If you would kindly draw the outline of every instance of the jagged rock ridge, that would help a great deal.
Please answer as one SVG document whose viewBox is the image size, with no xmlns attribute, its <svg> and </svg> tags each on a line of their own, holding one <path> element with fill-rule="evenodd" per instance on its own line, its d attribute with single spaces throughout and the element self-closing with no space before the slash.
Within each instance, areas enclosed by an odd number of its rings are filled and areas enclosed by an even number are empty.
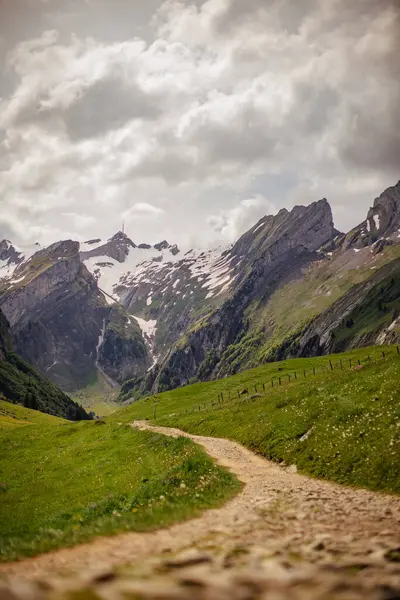
<svg viewBox="0 0 400 600">
<path fill-rule="evenodd" d="M 331 209 L 327 201 L 323 200 L 306 207 L 296 207 L 290 212 L 284 209 L 275 216 L 268 216 L 240 238 L 228 254 L 234 265 L 235 281 L 231 295 L 221 306 L 210 314 L 201 326 L 188 333 L 183 342 L 173 349 L 160 369 L 155 380 L 151 382 L 153 390 L 161 390 L 183 384 L 197 376 L 204 379 L 225 374 L 219 367 L 225 351 L 246 335 L 249 327 L 246 316 L 246 311 L 252 303 L 266 304 L 269 297 L 282 281 L 299 272 L 305 265 L 317 259 L 317 252 L 324 246 L 333 242 L 335 234 Z"/>
<path fill-rule="evenodd" d="M 101 370 L 117 384 L 133 377 L 138 393 L 168 389 L 192 380 L 223 376 L 268 360 L 299 354 L 322 352 L 352 344 L 364 344 L 367 339 L 380 340 L 395 339 L 397 321 L 379 320 L 386 327 L 370 337 L 356 334 L 357 325 L 351 339 L 340 330 L 344 324 L 324 313 L 330 310 L 353 320 L 352 311 L 362 311 L 372 296 L 395 315 L 396 287 L 390 287 L 380 269 L 397 258 L 400 223 L 400 182 L 376 199 L 364 222 L 345 236 L 335 229 L 329 204 L 326 199 L 263 218 L 232 246 L 210 250 L 191 250 L 183 254 L 178 247 L 165 241 L 158 244 L 134 243 L 124 232 L 118 232 L 104 243 L 97 237 L 81 244 L 70 241 L 57 243 L 43 250 L 38 246 L 23 251 L 5 241 L 0 244 L 0 303 L 11 322 L 18 347 L 33 364 L 66 389 L 81 387 Z M 374 290 L 382 281 L 389 286 L 383 298 Z M 280 316 L 280 293 L 286 307 Z"/>
<path fill-rule="evenodd" d="M 138 373 L 138 367 L 135 361 L 139 353 L 142 373 L 146 371 L 149 362 L 139 329 L 128 327 L 128 316 L 123 314 L 120 319 L 125 321 L 116 332 L 114 311 L 108 304 L 95 279 L 81 261 L 78 242 L 67 241 L 56 243 L 38 252 L 17 266 L 11 277 L 3 281 L 4 288 L 0 300 L 0 306 L 11 325 L 17 351 L 40 371 L 69 392 L 87 386 L 96 376 L 97 364 L 104 362 L 104 369 L 116 382 Z M 109 355 L 104 349 L 100 355 L 99 340 L 101 336 L 109 349 Z M 121 369 L 116 371 L 115 364 L 119 360 Z"/>
</svg>

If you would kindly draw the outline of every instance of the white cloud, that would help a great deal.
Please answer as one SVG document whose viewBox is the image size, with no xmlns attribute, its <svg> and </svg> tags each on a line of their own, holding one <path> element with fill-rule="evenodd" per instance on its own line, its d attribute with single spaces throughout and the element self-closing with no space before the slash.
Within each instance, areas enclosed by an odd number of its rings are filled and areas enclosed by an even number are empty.
<svg viewBox="0 0 400 600">
<path fill-rule="evenodd" d="M 16 78 L 15 90 L 0 99 L 0 199 L 4 231 L 14 230 L 15 237 L 35 237 L 40 230 L 47 239 L 54 230 L 54 237 L 109 237 L 125 217 L 132 237 L 148 240 L 167 237 L 179 243 L 197 236 L 203 243 L 222 236 L 230 241 L 266 212 L 299 202 L 305 204 L 326 196 L 332 203 L 338 226 L 345 229 L 362 220 L 375 195 L 399 179 L 400 125 L 398 108 L 400 99 L 400 11 L 397 1 L 356 0 L 350 4 L 344 0 L 304 0 L 294 3 L 287 0 L 217 0 L 197 1 L 168 0 L 161 5 L 152 0 L 154 40 L 132 36 L 105 40 L 94 36 L 95 24 L 110 13 L 100 3 L 74 3 L 74 11 L 82 15 L 79 37 L 61 29 L 68 10 L 56 1 L 45 18 L 57 15 L 60 31 L 53 29 L 19 42 L 7 56 L 8 75 Z M 122 15 L 131 8 L 121 2 Z M 65 214 L 63 224 L 59 220 L 60 210 Z"/>
<path fill-rule="evenodd" d="M 221 211 L 217 214 L 209 216 L 207 220 L 208 225 L 225 239 L 234 242 L 239 236 L 244 233 L 251 227 L 261 218 L 269 214 L 274 214 L 277 208 L 268 200 L 261 196 L 256 196 L 242 201 L 234 208 L 227 210 Z"/>
<path fill-rule="evenodd" d="M 124 212 L 123 217 L 128 223 L 132 222 L 135 218 L 146 219 L 151 219 L 158 218 L 166 212 L 161 208 L 145 202 L 140 202 L 135 204 L 130 208 Z"/>
</svg>

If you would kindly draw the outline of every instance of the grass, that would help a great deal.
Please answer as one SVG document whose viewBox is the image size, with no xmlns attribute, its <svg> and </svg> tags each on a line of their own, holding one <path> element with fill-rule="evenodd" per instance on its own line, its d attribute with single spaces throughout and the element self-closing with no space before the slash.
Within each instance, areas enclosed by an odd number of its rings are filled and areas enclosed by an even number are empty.
<svg viewBox="0 0 400 600">
<path fill-rule="evenodd" d="M 220 505 L 240 489 L 240 484 L 235 477 L 217 466 L 200 448 L 184 438 L 175 439 L 148 432 L 133 431 L 129 424 L 135 419 L 156 418 L 157 423 L 200 434 L 234 439 L 272 460 L 296 465 L 303 472 L 342 483 L 400 494 L 400 358 L 394 346 L 362 349 L 336 356 L 291 360 L 267 365 L 221 380 L 190 386 L 139 401 L 109 416 L 103 423 L 89 422 L 72 423 L 0 401 L 0 561 L 8 561 L 91 540 L 95 537 L 127 531 L 144 531 L 166 526 L 196 515 L 203 509 Z M 249 396 L 237 396 L 245 388 L 249 390 Z M 366 365 L 359 370 L 358 359 Z M 217 400 L 222 392 L 225 401 Z M 349 368 L 349 360 L 357 367 Z"/>
<path fill-rule="evenodd" d="M 107 382 L 99 371 L 88 386 L 70 395 L 74 401 L 78 403 L 88 412 L 93 412 L 100 417 L 104 417 L 108 416 L 119 409 L 121 405 L 116 402 L 118 394 L 118 390 L 113 389 Z"/>
<path fill-rule="evenodd" d="M 63 417 L 73 420 L 89 419 L 85 410 L 68 396 L 56 385 L 49 380 L 41 376 L 32 366 L 27 363 L 16 354 L 8 351 L 4 355 L 4 360 L 0 355 L 0 387 L 3 397 L 12 403 L 23 405 L 27 408 L 38 410 L 51 415 Z"/>
<path fill-rule="evenodd" d="M 341 355 L 311 359 L 299 359 L 270 364 L 222 380 L 195 385 L 158 395 L 155 399 L 145 399 L 126 408 L 118 413 L 118 419 L 128 421 L 139 418 L 153 418 L 155 406 L 157 423 L 180 428 L 191 433 L 234 439 L 273 461 L 295 464 L 302 471 L 316 477 L 330 479 L 344 484 L 391 492 L 400 493 L 400 364 L 400 358 L 395 347 L 361 349 Z M 237 392 L 247 388 L 254 396 L 238 400 Z M 358 358 L 366 365 L 362 368 L 349 369 L 349 358 L 355 366 Z M 218 403 L 219 393 L 224 393 L 224 403 Z M 343 372 L 338 366 L 341 359 L 344 366 Z M 264 394 L 261 383 L 268 384 Z M 336 367 L 331 372 L 329 360 Z M 279 377 L 286 381 L 279 387 Z M 304 368 L 309 370 L 305 379 L 303 372 Z M 299 376 L 296 381 L 293 376 L 295 370 Z M 254 391 L 257 383 L 260 397 Z M 285 376 L 292 375 L 290 384 Z M 386 358 L 382 360 L 382 351 L 386 352 Z M 315 366 L 317 375 L 311 374 Z M 272 389 L 271 378 L 276 381 Z"/>
<path fill-rule="evenodd" d="M 289 282 L 272 294 L 267 304 L 262 303 L 261 308 L 256 301 L 248 310 L 246 315 L 251 321 L 250 339 L 245 339 L 232 347 L 222 367 L 223 373 L 232 373 L 235 360 L 241 369 L 245 367 L 250 368 L 270 358 L 272 352 L 297 330 L 325 311 L 356 284 L 363 283 L 386 265 L 400 256 L 400 246 L 388 246 L 381 254 L 371 256 L 360 266 L 352 263 L 355 255 L 353 252 L 336 256 L 330 261 L 318 262 L 311 264 L 302 277 Z M 346 336 L 354 336 L 354 332 L 349 331 Z M 364 305 L 368 307 L 368 301 Z M 347 257 L 346 262 L 342 261 Z"/>
<path fill-rule="evenodd" d="M 34 424 L 44 425 L 64 423 L 63 420 L 53 416 L 34 410 L 26 409 L 18 405 L 11 404 L 11 403 L 2 399 L 0 394 L 0 435 L 2 430 L 12 427 Z"/>
<path fill-rule="evenodd" d="M 21 426 L 8 426 L 11 413 L 1 415 L 0 424 L 0 561 L 10 561 L 87 541 L 97 536 L 127 531 L 143 531 L 166 526 L 196 515 L 203 509 L 220 505 L 240 489 L 240 484 L 234 476 L 218 466 L 196 445 L 184 438 L 176 439 L 151 433 L 133 430 L 128 424 L 115 422 L 106 423 L 84 422 L 74 424 L 58 419 L 47 421 L 44 414 L 33 421 L 32 411 L 10 406 Z"/>
</svg>

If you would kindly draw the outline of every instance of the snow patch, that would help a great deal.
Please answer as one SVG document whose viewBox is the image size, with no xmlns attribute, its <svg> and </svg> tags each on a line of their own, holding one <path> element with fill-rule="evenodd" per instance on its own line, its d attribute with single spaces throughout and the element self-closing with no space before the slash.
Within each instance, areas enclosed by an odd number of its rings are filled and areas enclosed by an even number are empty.
<svg viewBox="0 0 400 600">
<path fill-rule="evenodd" d="M 380 229 L 380 219 L 379 215 L 374 215 L 373 217 L 377 231 L 378 230 Z"/>
<path fill-rule="evenodd" d="M 150 338 L 154 338 L 156 334 L 157 328 L 157 320 L 151 320 L 147 321 L 143 319 L 133 315 L 132 316 L 137 322 L 144 336 Z"/>
<path fill-rule="evenodd" d="M 154 349 L 155 343 L 155 339 L 157 328 L 157 320 L 151 320 L 147 321 L 139 317 L 132 315 L 138 324 L 142 332 L 143 337 L 148 347 L 149 353 L 152 359 L 152 364 L 147 371 L 151 371 L 156 364 L 157 364 L 158 358 L 155 354 Z"/>
<path fill-rule="evenodd" d="M 103 322 L 102 328 L 100 333 L 96 347 L 96 365 L 98 368 L 99 364 L 99 352 L 104 340 L 106 327 L 106 319 L 104 319 Z"/>
<path fill-rule="evenodd" d="M 58 362 L 56 359 L 48 368 L 47 366 L 46 372 L 50 371 L 52 368 L 58 364 Z"/>
<path fill-rule="evenodd" d="M 255 233 L 261 229 L 261 228 L 265 226 L 265 222 L 263 222 L 259 224 L 253 231 L 253 233 Z"/>
</svg>

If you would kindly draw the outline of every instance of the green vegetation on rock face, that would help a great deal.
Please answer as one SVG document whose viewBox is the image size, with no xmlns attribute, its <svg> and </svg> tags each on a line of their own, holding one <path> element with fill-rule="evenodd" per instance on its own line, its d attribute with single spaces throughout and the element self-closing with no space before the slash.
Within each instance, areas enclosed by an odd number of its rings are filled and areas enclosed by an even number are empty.
<svg viewBox="0 0 400 600">
<path fill-rule="evenodd" d="M 8 561 L 87 541 L 97 536 L 129 531 L 143 531 L 165 526 L 196 515 L 202 509 L 218 506 L 240 489 L 240 484 L 231 474 L 219 467 L 196 445 L 184 438 L 175 439 L 156 434 L 134 430 L 128 424 L 96 421 L 74 424 L 57 420 L 46 422 L 44 414 L 32 425 L 11 428 L 5 424 L 7 415 L 2 416 L 1 410 L 5 403 L 0 404 L 0 561 Z M 17 417 L 21 424 L 31 419 L 33 412 L 18 407 Z"/>
<path fill-rule="evenodd" d="M 272 460 L 293 464 L 306 473 L 317 477 L 331 479 L 341 483 L 400 493 L 400 440 L 399 433 L 400 411 L 400 358 L 395 347 L 361 349 L 341 355 L 311 359 L 298 359 L 269 364 L 222 380 L 190 386 L 155 396 L 157 424 L 180 428 L 192 433 L 234 439 Z M 117 417 L 119 421 L 148 418 L 154 419 L 154 398 L 149 398 L 135 403 L 119 412 Z M 249 390 L 249 396 L 238 397 L 238 391 Z M 223 392 L 224 402 L 220 404 L 217 397 Z M 358 368 L 358 358 L 366 366 Z M 349 358 L 356 367 L 349 369 Z M 287 374 L 291 374 L 291 383 L 287 382 Z M 279 387 L 279 376 L 285 383 Z M 382 351 L 386 352 L 386 358 L 382 360 Z M 340 359 L 345 369 L 340 370 Z M 254 392 L 256 383 L 259 396 Z M 276 381 L 272 389 L 271 378 Z M 335 367 L 332 372 L 329 360 Z M 315 366 L 316 376 L 311 372 Z M 266 384 L 265 393 L 261 387 Z M 306 368 L 306 379 L 303 372 Z"/>
<path fill-rule="evenodd" d="M 45 379 L 34 369 L 14 353 L 8 352 L 6 356 L 5 360 L 0 361 L 0 389 L 5 399 L 12 403 L 23 405 L 27 408 L 36 410 L 53 415 L 63 417 L 70 420 L 82 420 L 90 418 L 81 406 L 74 402 L 55 385 L 50 381 Z"/>
<path fill-rule="evenodd" d="M 254 301 L 246 313 L 248 321 L 246 330 L 236 342 L 227 348 L 222 356 L 217 375 L 231 375 L 241 370 L 251 368 L 263 363 L 284 359 L 289 356 L 296 356 L 298 349 L 296 343 L 303 333 L 319 314 L 323 320 L 324 313 L 349 291 L 357 289 L 357 284 L 361 284 L 390 268 L 395 269 L 400 251 L 400 246 L 386 247 L 384 252 L 374 256 L 367 248 L 368 259 L 364 259 L 361 268 L 357 263 L 358 254 L 351 251 L 345 255 L 338 254 L 331 260 L 324 259 L 311 264 L 303 274 L 280 286 L 271 296 L 266 304 Z M 334 345 L 334 351 L 339 352 L 352 347 L 369 345 L 376 343 L 376 339 L 360 338 L 354 342 L 357 332 L 356 328 L 352 331 L 345 331 L 346 335 L 337 334 L 343 340 L 341 345 Z M 390 316 L 387 311 L 384 319 L 382 313 L 376 321 L 376 314 L 368 326 L 370 332 L 389 322 Z M 363 303 L 365 311 L 369 312 L 368 302 L 374 303 L 374 298 L 367 298 Z M 391 303 L 399 302 L 393 296 L 392 291 Z M 389 281 L 394 277 L 390 275 Z"/>
<path fill-rule="evenodd" d="M 54 384 L 42 376 L 33 368 L 12 351 L 12 342 L 7 321 L 0 310 L 0 392 L 2 398 L 12 403 L 22 405 L 27 408 L 62 417 L 72 420 L 82 420 L 90 418 L 84 409 L 65 394 Z"/>
<path fill-rule="evenodd" d="M 391 275 L 375 285 L 367 295 L 361 304 L 354 309 L 346 318 L 341 327 L 337 328 L 333 331 L 333 343 L 335 350 L 339 351 L 350 344 L 357 345 L 362 343 L 378 333 L 385 327 L 389 327 L 400 317 L 400 279 Z M 399 325 L 397 328 L 393 327 L 392 334 L 393 338 L 397 337 L 400 341 Z"/>
</svg>

